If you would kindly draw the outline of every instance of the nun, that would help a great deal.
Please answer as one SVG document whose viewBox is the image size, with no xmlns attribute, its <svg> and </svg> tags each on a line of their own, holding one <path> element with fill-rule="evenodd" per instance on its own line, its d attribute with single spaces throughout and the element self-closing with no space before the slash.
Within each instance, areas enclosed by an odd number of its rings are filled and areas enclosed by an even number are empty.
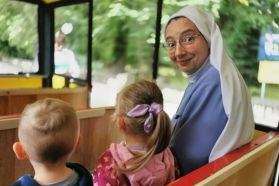
<svg viewBox="0 0 279 186">
<path fill-rule="evenodd" d="M 186 6 L 169 18 L 164 31 L 165 37 L 165 42 L 164 47 L 168 50 L 169 56 L 174 65 L 186 74 L 189 79 L 189 83 L 176 113 L 172 118 L 173 130 L 170 146 L 171 151 L 176 158 L 181 172 L 180 176 L 187 174 L 239 147 L 251 141 L 254 131 L 254 119 L 252 109 L 251 98 L 246 84 L 240 73 L 237 69 L 233 61 L 225 51 L 222 37 L 218 25 L 215 23 L 213 15 L 205 11 L 196 8 L 192 6 Z"/>
</svg>

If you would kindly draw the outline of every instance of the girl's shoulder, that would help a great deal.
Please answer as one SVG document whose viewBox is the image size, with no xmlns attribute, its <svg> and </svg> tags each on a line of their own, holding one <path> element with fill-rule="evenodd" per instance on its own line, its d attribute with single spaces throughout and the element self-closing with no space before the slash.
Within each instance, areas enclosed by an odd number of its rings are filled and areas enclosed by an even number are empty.
<svg viewBox="0 0 279 186">
<path fill-rule="evenodd" d="M 114 159 L 113 157 L 110 149 L 105 150 L 99 159 L 98 164 L 96 168 L 93 173 L 93 179 L 94 185 L 104 186 L 108 185 L 123 186 L 128 186 L 129 184 L 128 180 L 127 182 L 127 178 L 124 174 L 116 172 L 115 174 L 112 174 L 113 170 L 114 163 Z"/>
</svg>

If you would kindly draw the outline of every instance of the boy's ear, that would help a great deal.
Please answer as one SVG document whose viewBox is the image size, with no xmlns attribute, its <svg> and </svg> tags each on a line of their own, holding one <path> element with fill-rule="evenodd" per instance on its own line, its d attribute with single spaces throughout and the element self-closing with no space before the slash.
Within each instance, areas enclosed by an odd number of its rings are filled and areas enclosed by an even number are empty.
<svg viewBox="0 0 279 186">
<path fill-rule="evenodd" d="M 18 159 L 21 160 L 28 158 L 28 156 L 23 148 L 22 144 L 19 142 L 15 142 L 13 145 L 13 150 Z"/>
<path fill-rule="evenodd" d="M 119 130 L 125 132 L 127 131 L 127 127 L 123 117 L 122 116 L 118 116 L 117 120 L 119 121 L 117 122 Z"/>
<path fill-rule="evenodd" d="M 75 149 L 78 149 L 80 147 L 81 141 L 81 134 L 80 136 L 79 134 L 78 139 Z"/>
</svg>

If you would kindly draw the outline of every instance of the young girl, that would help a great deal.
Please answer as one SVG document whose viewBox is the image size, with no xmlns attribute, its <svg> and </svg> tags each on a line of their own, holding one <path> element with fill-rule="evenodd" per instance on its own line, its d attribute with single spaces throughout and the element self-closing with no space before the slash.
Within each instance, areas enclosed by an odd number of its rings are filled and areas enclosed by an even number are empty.
<svg viewBox="0 0 279 186">
<path fill-rule="evenodd" d="M 124 88 L 118 95 L 117 98 L 115 110 L 115 118 L 117 122 L 119 130 L 125 134 L 126 141 L 119 144 L 112 143 L 109 149 L 102 154 L 99 160 L 98 165 L 93 174 L 93 181 L 95 186 L 105 186 L 110 185 L 116 186 L 141 185 L 158 186 L 165 185 L 175 180 L 179 173 L 178 169 L 176 169 L 175 160 L 169 148 L 168 147 L 171 135 L 171 122 L 167 114 L 163 109 L 163 96 L 158 86 L 154 83 L 145 80 L 141 80 Z"/>
</svg>

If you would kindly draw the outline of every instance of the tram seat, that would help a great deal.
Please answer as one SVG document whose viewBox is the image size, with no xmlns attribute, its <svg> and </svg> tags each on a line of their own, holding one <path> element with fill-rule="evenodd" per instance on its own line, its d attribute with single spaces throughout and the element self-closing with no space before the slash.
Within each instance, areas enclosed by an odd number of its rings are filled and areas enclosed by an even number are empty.
<svg viewBox="0 0 279 186">
<path fill-rule="evenodd" d="M 4 89 L 0 89 L 0 116 L 20 114 L 26 105 L 34 102 L 41 99 L 48 98 L 53 98 L 60 99 L 69 103 L 75 108 L 83 108 L 87 107 L 88 103 L 88 89 L 85 87 L 79 87 L 75 88 L 65 88 L 61 89 L 43 88 L 24 88 Z"/>
<path fill-rule="evenodd" d="M 184 176 L 168 185 L 169 186 L 237 186 L 268 186 L 273 176 L 274 168 L 278 156 L 279 150 L 279 133 L 272 131 L 254 139 L 249 143 L 245 145 L 198 169 Z"/>
<path fill-rule="evenodd" d="M 275 132 L 269 132 L 262 134 L 258 134 L 254 140 L 250 143 L 241 147 L 230 153 L 173 182 L 168 186 L 179 186 L 200 185 L 215 186 L 213 185 L 224 186 L 266 186 L 271 177 L 273 168 L 278 155 L 279 133 Z M 74 152 L 70 160 L 81 163 L 91 171 L 96 167 L 99 156 L 109 147 L 110 143 L 123 141 L 124 137 L 122 133 L 118 132 L 117 127 L 110 122 L 110 118 L 115 111 L 113 107 L 109 108 L 104 108 L 79 110 L 78 115 L 80 119 L 82 140 L 80 148 Z M 1 184 L 6 185 L 10 185 L 23 174 L 34 174 L 33 168 L 28 160 L 20 161 L 15 156 L 12 149 L 12 144 L 18 140 L 17 131 L 19 115 L 13 116 L 0 117 L 0 149 L 4 149 L 0 154 L 0 176 Z"/>
<path fill-rule="evenodd" d="M 108 108 L 84 109 L 79 109 L 77 112 L 80 122 L 81 129 L 80 130 L 82 140 L 81 141 L 81 145 L 78 149 L 74 151 L 69 161 L 79 162 L 85 166 L 89 170 L 93 170 L 97 165 L 98 160 L 100 155 L 107 149 L 112 142 L 121 142 L 124 138 L 123 134 L 117 130 L 117 126 L 111 123 L 111 117 L 115 111 L 113 107 L 106 107 Z M 0 116 L 0 149 L 4 149 L 0 153 L 0 186 L 5 185 L 10 185 L 21 176 L 25 174 L 29 174 L 34 175 L 34 171 L 29 161 L 26 159 L 22 161 L 17 159 L 12 149 L 12 146 L 14 142 L 18 141 L 18 129 L 19 115 L 13 115 L 11 116 Z"/>
</svg>

